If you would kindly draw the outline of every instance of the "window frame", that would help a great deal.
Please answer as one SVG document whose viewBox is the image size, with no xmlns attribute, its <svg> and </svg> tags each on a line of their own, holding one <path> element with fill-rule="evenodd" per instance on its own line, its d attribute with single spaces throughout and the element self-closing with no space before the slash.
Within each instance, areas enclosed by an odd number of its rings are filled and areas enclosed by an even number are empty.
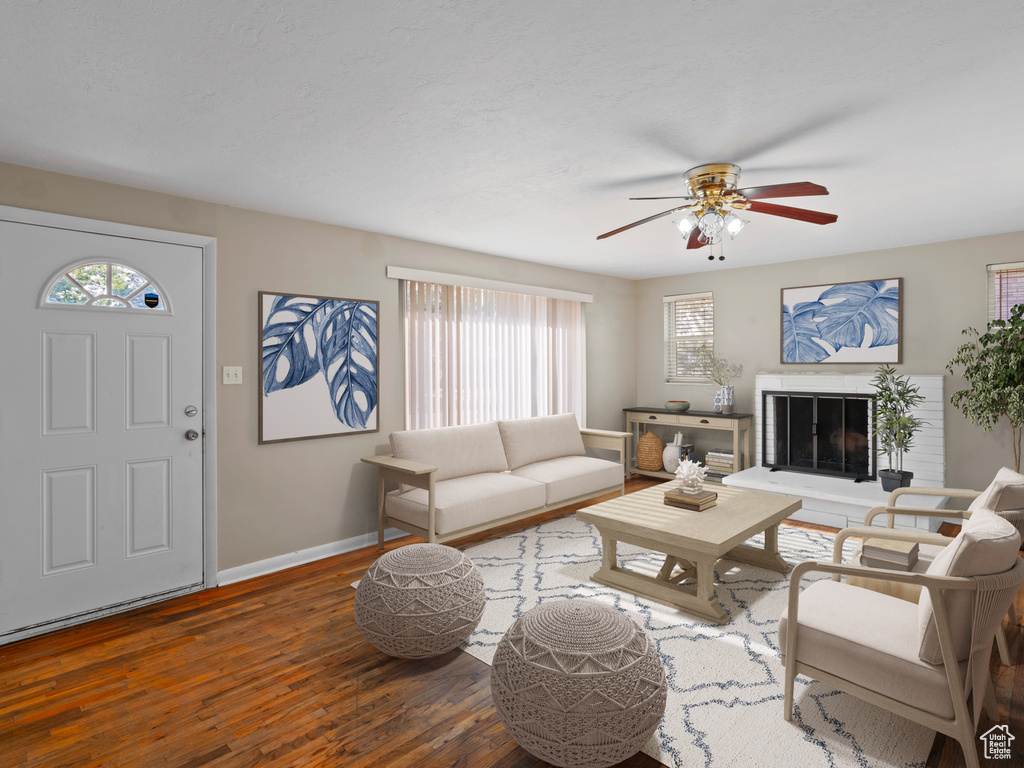
<svg viewBox="0 0 1024 768">
<path fill-rule="evenodd" d="M 663 367 L 665 383 L 676 384 L 710 383 L 707 371 L 694 363 L 685 363 L 683 367 L 690 373 L 680 375 L 680 344 L 686 339 L 688 348 L 695 350 L 702 346 L 714 353 L 714 300 L 712 290 L 683 294 L 676 294 L 663 297 L 664 336 Z M 689 305 L 689 311 L 703 315 L 694 317 L 695 322 L 707 325 L 706 332 L 678 335 L 675 332 L 678 327 L 678 317 L 681 307 Z"/>
<path fill-rule="evenodd" d="M 1010 316 L 1010 310 L 1017 304 L 1024 303 L 1024 262 L 1009 262 L 1011 263 L 990 264 L 986 266 L 987 322 L 1000 319 L 1008 320 Z M 1001 284 L 1001 276 L 1010 274 L 1016 273 L 1013 277 L 1016 284 L 1013 288 L 1019 288 L 1021 300 L 1013 304 L 1007 304 L 1005 299 L 1001 300 L 999 295 L 1003 292 Z M 1005 313 L 1001 310 L 1005 309 Z"/>
<path fill-rule="evenodd" d="M 144 271 L 126 260 L 97 257 L 79 260 L 66 265 L 54 273 L 44 283 L 40 293 L 37 306 L 41 309 L 78 310 L 83 311 L 123 311 L 150 314 L 173 315 L 171 301 L 161 285 Z M 126 297 L 116 296 L 118 300 L 124 301 L 124 306 L 108 305 L 96 305 L 93 301 L 109 298 L 107 294 L 94 296 L 69 274 L 84 266 L 105 265 L 107 269 L 108 285 L 114 267 L 121 267 L 135 273 L 145 280 L 139 288 Z M 59 281 L 68 276 L 86 295 L 91 297 L 91 301 L 80 304 L 48 301 L 48 297 Z M 147 286 L 152 286 L 159 295 L 162 306 L 153 308 L 133 306 L 129 301 L 145 290 Z"/>
</svg>

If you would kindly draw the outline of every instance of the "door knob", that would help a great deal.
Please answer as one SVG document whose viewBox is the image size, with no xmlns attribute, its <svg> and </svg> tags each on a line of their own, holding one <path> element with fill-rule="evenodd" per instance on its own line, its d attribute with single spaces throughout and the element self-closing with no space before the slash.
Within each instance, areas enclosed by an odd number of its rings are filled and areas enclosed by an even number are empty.
<svg viewBox="0 0 1024 768">
<path fill-rule="evenodd" d="M 195 440 L 199 438 L 199 433 L 193 429 L 189 429 L 185 434 L 185 438 L 191 441 Z"/>
</svg>

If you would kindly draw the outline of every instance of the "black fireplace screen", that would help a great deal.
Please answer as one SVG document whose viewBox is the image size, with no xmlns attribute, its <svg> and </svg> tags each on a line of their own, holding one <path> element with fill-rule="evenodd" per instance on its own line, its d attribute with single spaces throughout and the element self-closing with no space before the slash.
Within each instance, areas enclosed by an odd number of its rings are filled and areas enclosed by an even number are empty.
<svg viewBox="0 0 1024 768">
<path fill-rule="evenodd" d="M 762 465 L 771 468 L 847 477 L 862 480 L 875 480 L 875 442 L 870 429 L 874 406 L 874 395 L 866 394 L 765 391 L 762 395 Z"/>
</svg>

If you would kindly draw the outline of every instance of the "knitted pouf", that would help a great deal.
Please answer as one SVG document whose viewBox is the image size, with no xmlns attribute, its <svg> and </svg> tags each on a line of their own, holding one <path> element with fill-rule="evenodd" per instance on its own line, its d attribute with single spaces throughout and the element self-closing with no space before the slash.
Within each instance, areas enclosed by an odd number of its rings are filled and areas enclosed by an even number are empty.
<svg viewBox="0 0 1024 768">
<path fill-rule="evenodd" d="M 470 636 L 480 620 L 485 602 L 484 583 L 479 571 L 468 556 L 454 548 L 433 544 L 412 544 L 386 553 L 373 563 L 360 582 L 355 596 L 355 619 L 360 630 L 368 642 L 385 653 L 396 657 L 421 658 L 439 655 L 454 649 Z"/>
<path fill-rule="evenodd" d="M 520 617 L 500 641 L 492 662 L 491 685 L 493 700 L 505 728 L 524 749 L 547 762 L 568 768 L 600 768 L 613 765 L 637 753 L 656 730 L 665 712 L 667 688 L 660 656 L 641 628 L 622 613 L 589 599 L 572 599 L 540 604 Z"/>
</svg>

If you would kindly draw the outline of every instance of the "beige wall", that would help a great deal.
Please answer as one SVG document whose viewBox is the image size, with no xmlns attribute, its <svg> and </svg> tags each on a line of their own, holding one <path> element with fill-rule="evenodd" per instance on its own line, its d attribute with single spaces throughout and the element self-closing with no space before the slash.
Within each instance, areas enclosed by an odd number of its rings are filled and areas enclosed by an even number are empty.
<svg viewBox="0 0 1024 768">
<path fill-rule="evenodd" d="M 711 410 L 716 386 L 664 383 L 662 296 L 711 290 L 714 294 L 716 350 L 745 369 L 736 387 L 736 411 L 754 412 L 754 375 L 771 372 L 873 372 L 875 365 L 780 365 L 780 290 L 787 287 L 903 277 L 903 339 L 901 373 L 945 374 L 947 486 L 984 488 L 1000 465 L 1014 466 L 1009 430 L 1005 423 L 989 434 L 971 424 L 948 402 L 950 393 L 963 387 L 963 379 L 946 374 L 945 366 L 964 339 L 960 331 L 969 326 L 983 329 L 986 322 L 986 264 L 1019 261 L 1024 253 L 1024 232 L 803 261 L 638 281 L 636 285 L 636 359 L 638 404 L 655 406 L 669 399 L 690 399 L 695 409 Z"/>
<path fill-rule="evenodd" d="M 243 365 L 245 385 L 218 387 L 218 566 L 221 570 L 375 531 L 375 479 L 372 469 L 358 461 L 384 445 L 389 432 L 403 427 L 403 399 L 398 282 L 385 277 L 387 264 L 441 271 L 593 293 L 596 301 L 586 307 L 588 376 L 587 423 L 594 428 L 619 428 L 622 408 L 636 402 L 631 365 L 621 365 L 622 355 L 629 357 L 634 338 L 632 281 L 582 273 L 171 196 L 0 163 L 0 204 L 216 237 L 218 242 L 217 365 Z M 258 290 L 372 299 L 380 300 L 380 433 L 265 445 L 256 444 L 259 367 L 256 320 Z"/>
</svg>

